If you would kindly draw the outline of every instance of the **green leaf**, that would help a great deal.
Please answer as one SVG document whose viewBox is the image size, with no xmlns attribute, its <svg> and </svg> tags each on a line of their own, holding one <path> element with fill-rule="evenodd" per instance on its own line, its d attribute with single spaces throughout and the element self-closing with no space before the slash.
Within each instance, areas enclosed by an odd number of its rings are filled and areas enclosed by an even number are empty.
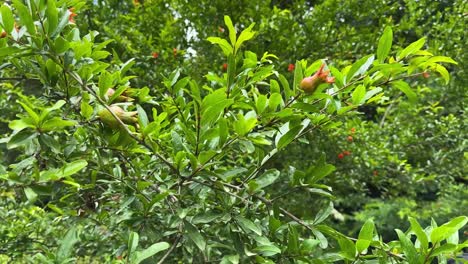
<svg viewBox="0 0 468 264">
<path fill-rule="evenodd" d="M 364 57 L 355 62 L 351 67 L 346 76 L 346 82 L 350 82 L 354 77 L 365 73 L 367 70 L 372 64 L 374 60 L 375 56 L 372 54 Z"/>
<path fill-rule="evenodd" d="M 399 53 L 398 58 L 401 59 L 405 58 L 408 56 L 413 54 L 421 49 L 425 43 L 426 39 L 426 37 L 424 37 L 414 42 L 409 45 Z"/>
<path fill-rule="evenodd" d="M 229 16 L 224 16 L 224 21 L 229 31 L 229 38 L 231 42 L 232 47 L 234 47 L 236 43 L 236 31 L 233 25 L 232 21 Z"/>
<path fill-rule="evenodd" d="M 255 248 L 254 251 L 262 255 L 267 257 L 269 256 L 273 256 L 281 253 L 281 249 L 280 249 L 276 246 L 272 244 L 268 245 L 262 245 Z"/>
<path fill-rule="evenodd" d="M 444 62 L 453 64 L 458 65 L 458 63 L 451 58 L 450 57 L 442 56 L 434 56 L 430 58 L 424 63 L 428 64 L 440 62 Z"/>
<path fill-rule="evenodd" d="M 138 117 L 138 121 L 141 128 L 144 129 L 148 124 L 148 118 L 145 110 L 138 104 L 135 106 L 137 107 Z"/>
<path fill-rule="evenodd" d="M 434 249 L 431 254 L 430 257 L 434 257 L 442 255 L 449 253 L 457 253 L 457 245 L 448 243 Z"/>
<path fill-rule="evenodd" d="M 34 190 L 29 187 L 25 187 L 27 188 L 24 188 L 24 190 L 26 197 L 30 203 L 34 203 L 36 200 L 38 196 L 36 192 L 34 192 Z"/>
<path fill-rule="evenodd" d="M 210 37 L 206 39 L 213 44 L 217 44 L 222 50 L 226 57 L 233 53 L 233 49 L 231 45 L 229 44 L 227 40 L 217 37 Z"/>
<path fill-rule="evenodd" d="M 359 105 L 363 103 L 364 103 L 364 99 L 366 94 L 366 89 L 364 85 L 358 85 L 354 91 L 353 92 L 351 96 L 352 100 L 352 103 L 355 105 Z"/>
<path fill-rule="evenodd" d="M 356 244 L 356 248 L 357 252 L 361 253 L 362 252 L 368 248 L 372 240 L 373 236 L 374 228 L 374 224 L 372 220 L 373 219 L 368 219 L 364 224 L 361 229 Z"/>
<path fill-rule="evenodd" d="M 14 120 L 9 123 L 8 126 L 10 129 L 19 131 L 24 129 L 25 128 L 35 128 L 35 126 L 30 122 L 28 122 L 32 120 L 29 118 L 24 118 L 22 119 Z"/>
<path fill-rule="evenodd" d="M 59 20 L 59 22 L 57 26 L 54 31 L 50 34 L 51 39 L 55 39 L 69 23 L 69 21 L 70 11 L 67 9 L 62 9 L 62 15 Z M 48 2 L 50 2 L 49 0 Z"/>
<path fill-rule="evenodd" d="M 255 23 L 252 23 L 252 24 L 241 32 L 235 44 L 235 52 L 237 52 L 242 44 L 243 43 L 253 38 L 255 34 L 255 32 L 251 30 L 255 25 Z"/>
<path fill-rule="evenodd" d="M 303 77 L 302 63 L 300 61 L 296 61 L 294 71 L 294 72 L 293 88 L 294 90 L 298 88 L 301 81 L 302 81 Z"/>
<path fill-rule="evenodd" d="M 256 126 L 257 122 L 257 117 L 255 116 L 250 115 L 250 116 L 246 118 L 243 114 L 239 113 L 236 120 L 233 125 L 234 129 L 235 132 L 240 136 L 244 136 L 247 134 Z"/>
<path fill-rule="evenodd" d="M 416 249 L 409 238 L 400 230 L 396 229 L 397 234 L 401 245 L 401 247 L 409 263 L 413 264 L 417 264 L 421 263 L 419 259 L 419 256 Z"/>
<path fill-rule="evenodd" d="M 202 252 L 205 250 L 206 246 L 206 242 L 205 240 L 197 228 L 190 223 L 186 221 L 184 226 L 187 232 L 188 237 L 189 237 Z"/>
<path fill-rule="evenodd" d="M 416 93 L 412 90 L 408 83 L 405 82 L 405 81 L 397 80 L 399 81 L 392 82 L 392 85 L 399 89 L 401 91 L 408 97 L 409 101 L 409 102 L 413 104 L 417 102 L 418 98 Z"/>
<path fill-rule="evenodd" d="M 152 245 L 146 249 L 145 249 L 141 251 L 137 251 L 134 256 L 134 259 L 130 262 L 133 264 L 138 264 L 144 260 L 156 254 L 169 248 L 171 246 L 166 242 L 160 242 Z"/>
<path fill-rule="evenodd" d="M 62 263 L 67 259 L 72 256 L 72 253 L 73 247 L 79 240 L 78 233 L 76 227 L 71 227 L 71 229 L 66 233 L 64 237 L 59 243 L 59 247 L 56 254 L 56 259 L 57 263 Z"/>
<path fill-rule="evenodd" d="M 379 62 L 383 63 L 385 60 L 391 49 L 393 39 L 393 35 L 392 28 L 388 25 L 384 30 L 383 34 L 379 40 L 377 51 L 377 57 L 379 61 Z"/>
<path fill-rule="evenodd" d="M 304 128 L 302 124 L 294 127 L 284 134 L 282 135 L 278 141 L 277 146 L 278 149 L 281 149 L 285 147 L 291 143 L 299 134 L 303 129 Z"/>
<path fill-rule="evenodd" d="M 53 46 L 56 53 L 63 53 L 67 51 L 70 47 L 70 43 L 64 38 L 60 36 L 55 39 L 54 44 Z"/>
<path fill-rule="evenodd" d="M 417 220 L 411 217 L 409 217 L 409 221 L 411 225 L 411 230 L 416 236 L 419 241 L 420 245 L 423 250 L 423 252 L 426 252 L 428 248 L 428 238 L 426 234 L 420 225 L 417 221 Z"/>
<path fill-rule="evenodd" d="M 327 207 L 324 208 L 319 211 L 315 217 L 314 221 L 314 225 L 320 224 L 322 222 L 330 215 L 333 209 L 333 204 L 334 203 L 330 202 Z"/>
<path fill-rule="evenodd" d="M 87 166 L 88 164 L 86 160 L 77 160 L 70 163 L 65 164 L 60 170 L 62 178 L 63 177 L 67 177 L 72 175 L 78 172 Z"/>
<path fill-rule="evenodd" d="M 132 260 L 134 257 L 136 248 L 137 248 L 139 241 L 139 237 L 138 233 L 134 232 L 131 232 L 129 237 L 128 244 L 128 255 Z"/>
<path fill-rule="evenodd" d="M 297 253 L 299 249 L 299 238 L 298 233 L 295 227 L 291 225 L 289 225 L 288 228 L 288 245 L 287 247 L 288 251 L 292 253 L 293 254 Z"/>
<path fill-rule="evenodd" d="M 327 164 L 324 157 L 321 157 L 321 158 L 316 166 L 311 166 L 307 171 L 307 176 L 306 183 L 310 184 L 311 185 L 322 179 L 332 173 L 337 168 L 331 164 Z"/>
<path fill-rule="evenodd" d="M 356 256 L 356 248 L 353 242 L 349 239 L 344 237 L 340 237 L 338 240 L 340 247 L 341 248 L 340 255 L 346 259 L 350 260 L 354 260 Z"/>
<path fill-rule="evenodd" d="M 6 4 L 2 4 L 0 8 L 0 10 L 2 17 L 2 21 L 4 30 L 9 34 L 13 31 L 14 26 L 14 22 L 15 22 L 13 14 L 10 8 Z M 1 52 L 0 54 L 1 56 Z"/>
<path fill-rule="evenodd" d="M 280 175 L 280 172 L 276 169 L 271 169 L 267 170 L 260 176 L 255 180 L 257 184 L 258 188 L 256 189 L 258 190 L 262 189 L 272 184 L 277 180 Z"/>
<path fill-rule="evenodd" d="M 24 103 L 20 102 L 18 102 L 29 115 L 33 120 L 34 121 L 34 125 L 36 126 L 38 125 L 40 120 L 39 116 L 34 110 Z"/>
<path fill-rule="evenodd" d="M 14 55 L 16 53 L 21 51 L 21 49 L 17 47 L 2 47 L 4 48 L 0 48 L 0 58 L 5 56 Z"/>
<path fill-rule="evenodd" d="M 49 36 L 51 36 L 53 32 L 57 29 L 58 23 L 58 11 L 55 4 L 56 1 L 47 1 L 46 17 L 47 17 L 48 28 L 47 32 L 49 33 Z"/>
<path fill-rule="evenodd" d="M 324 234 L 317 229 L 316 228 L 312 228 L 312 231 L 315 236 L 320 242 L 319 246 L 323 249 L 327 248 L 328 246 L 328 242 L 327 238 L 323 235 Z"/>
<path fill-rule="evenodd" d="M 431 242 L 433 243 L 437 243 L 442 241 L 446 239 L 451 236 L 454 232 L 458 232 L 463 226 L 465 226 L 468 221 L 468 217 L 464 216 L 460 216 L 450 220 L 450 221 L 440 226 L 433 229 L 430 238 L 431 236 Z"/>
<path fill-rule="evenodd" d="M 31 14 L 26 6 L 18 0 L 13 0 L 14 5 L 18 13 L 18 15 L 22 24 L 25 25 L 30 35 L 34 35 L 36 32 L 36 28 L 35 28 Z"/>
<path fill-rule="evenodd" d="M 446 68 L 444 66 L 437 64 L 436 63 L 433 67 L 433 70 L 437 71 L 445 81 L 446 84 L 448 84 L 450 80 L 450 75 Z"/>
<path fill-rule="evenodd" d="M 71 120 L 62 120 L 62 119 L 58 117 L 54 117 L 52 118 L 47 120 L 40 126 L 41 130 L 45 132 L 48 131 L 59 131 L 69 126 L 73 126 L 77 124 L 77 121 Z"/>
<path fill-rule="evenodd" d="M 22 130 L 17 133 L 12 135 L 8 142 L 7 143 L 7 148 L 10 149 L 16 148 L 20 146 L 28 144 L 31 140 L 37 136 L 37 133 L 34 131 L 26 130 Z"/>
<path fill-rule="evenodd" d="M 254 223 L 250 220 L 240 216 L 237 216 L 236 218 L 237 222 L 244 231 L 250 233 L 248 232 L 252 232 L 260 236 L 262 235 L 262 231 L 260 227 L 259 227 Z"/>
</svg>

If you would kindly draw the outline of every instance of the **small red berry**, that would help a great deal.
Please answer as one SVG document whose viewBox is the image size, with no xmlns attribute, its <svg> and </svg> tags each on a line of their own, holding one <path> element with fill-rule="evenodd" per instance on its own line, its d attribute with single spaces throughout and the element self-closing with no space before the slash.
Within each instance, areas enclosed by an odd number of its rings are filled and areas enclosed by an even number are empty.
<svg viewBox="0 0 468 264">
<path fill-rule="evenodd" d="M 430 76 L 431 75 L 427 72 L 423 72 L 422 75 L 424 78 L 429 78 Z"/>
<path fill-rule="evenodd" d="M 347 151 L 343 151 L 343 153 L 345 156 L 349 156 L 351 153 L 352 152 L 345 150 Z"/>
<path fill-rule="evenodd" d="M 288 65 L 288 71 L 290 72 L 294 71 L 295 67 L 295 65 L 291 63 Z"/>
<path fill-rule="evenodd" d="M 343 159 L 344 158 L 344 154 L 343 153 L 339 153 L 337 157 L 339 158 L 337 159 Z"/>
<path fill-rule="evenodd" d="M 177 48 L 173 48 L 173 52 L 174 58 L 176 56 L 178 51 Z"/>
<path fill-rule="evenodd" d="M 356 131 L 356 130 L 354 127 L 350 129 L 350 131 L 353 135 Z"/>
<path fill-rule="evenodd" d="M 223 71 L 227 71 L 228 65 L 227 63 L 223 63 L 222 67 Z"/>
<path fill-rule="evenodd" d="M 155 60 L 156 59 L 159 57 L 159 53 L 157 52 L 152 52 L 152 56 Z"/>
<path fill-rule="evenodd" d="M 348 136 L 347 139 L 348 142 L 352 142 L 353 141 L 353 137 L 352 136 Z"/>
</svg>

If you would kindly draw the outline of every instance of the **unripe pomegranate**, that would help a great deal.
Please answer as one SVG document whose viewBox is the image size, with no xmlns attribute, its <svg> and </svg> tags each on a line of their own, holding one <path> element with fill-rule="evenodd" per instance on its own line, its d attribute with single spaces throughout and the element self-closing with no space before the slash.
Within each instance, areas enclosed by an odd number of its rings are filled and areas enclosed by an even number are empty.
<svg viewBox="0 0 468 264">
<path fill-rule="evenodd" d="M 137 123 L 138 119 L 136 118 L 137 112 L 138 111 L 127 112 L 125 111 L 120 107 L 116 105 L 112 105 L 108 107 L 110 108 L 110 109 L 123 123 L 128 124 L 133 124 Z M 105 124 L 112 128 L 119 128 L 120 124 L 119 123 L 109 111 L 106 108 L 99 110 L 98 115 L 99 119 Z"/>
<path fill-rule="evenodd" d="M 313 75 L 309 77 L 304 78 L 301 82 L 300 84 L 300 88 L 305 92 L 309 94 L 312 94 L 320 84 L 325 83 L 334 83 L 335 79 L 334 77 L 327 77 L 330 72 L 329 70 L 324 71 L 325 64 L 322 64 L 318 71 Z"/>
<path fill-rule="evenodd" d="M 0 38 L 5 38 L 7 35 L 8 34 L 4 31 L 2 31 L 0 35 Z"/>
</svg>

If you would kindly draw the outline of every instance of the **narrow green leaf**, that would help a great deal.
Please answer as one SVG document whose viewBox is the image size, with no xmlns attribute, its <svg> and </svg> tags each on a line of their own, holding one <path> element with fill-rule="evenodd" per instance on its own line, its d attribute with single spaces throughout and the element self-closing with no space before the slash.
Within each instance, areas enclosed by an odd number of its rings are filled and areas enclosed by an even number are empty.
<svg viewBox="0 0 468 264">
<path fill-rule="evenodd" d="M 444 66 L 437 64 L 435 64 L 433 68 L 434 70 L 438 72 L 445 81 L 446 84 L 448 84 L 450 80 L 450 75 L 446 68 Z"/>
<path fill-rule="evenodd" d="M 26 130 L 22 130 L 17 133 L 13 134 L 7 143 L 7 148 L 10 149 L 16 148 L 20 146 L 25 145 L 31 142 L 31 140 L 37 136 L 38 134 L 34 131 Z"/>
<path fill-rule="evenodd" d="M 226 57 L 233 53 L 233 49 L 231 45 L 229 44 L 227 40 L 219 38 L 220 37 L 210 37 L 206 39 L 209 41 L 213 44 L 217 44 L 222 50 Z"/>
<path fill-rule="evenodd" d="M 152 245 L 146 249 L 145 249 L 141 251 L 137 251 L 134 256 L 135 256 L 132 262 L 130 263 L 134 264 L 138 264 L 142 262 L 144 260 L 156 254 L 169 248 L 171 246 L 166 242 L 160 242 Z"/>
<path fill-rule="evenodd" d="M 409 263 L 414 264 L 418 264 L 420 263 L 419 258 L 419 256 L 416 249 L 409 238 L 400 230 L 396 229 L 397 234 L 401 245 L 401 247 Z"/>
<path fill-rule="evenodd" d="M 334 203 L 330 202 L 327 207 L 324 208 L 319 211 L 315 217 L 314 221 L 314 225 L 320 224 L 322 222 L 330 215 L 333 209 L 333 204 Z"/>
<path fill-rule="evenodd" d="M 418 99 L 417 95 L 411 88 L 407 82 L 400 80 L 398 81 L 392 82 L 393 87 L 394 86 L 404 93 L 408 98 L 411 103 L 416 103 Z"/>
<path fill-rule="evenodd" d="M 255 248 L 254 251 L 266 257 L 271 256 L 273 256 L 281 253 L 281 249 L 280 249 L 276 246 L 272 244 L 268 245 L 262 245 Z"/>
<path fill-rule="evenodd" d="M 138 117 L 138 121 L 141 128 L 144 129 L 148 124 L 148 118 L 145 110 L 138 104 L 135 106 L 137 107 Z"/>
<path fill-rule="evenodd" d="M 77 121 L 71 120 L 62 120 L 61 118 L 57 117 L 52 117 L 54 118 L 47 119 L 40 127 L 41 130 L 45 132 L 48 131 L 58 131 L 62 130 L 66 127 L 71 126 L 73 126 L 77 124 Z"/>
<path fill-rule="evenodd" d="M 379 61 L 379 62 L 383 63 L 385 60 L 391 49 L 393 39 L 393 35 L 392 28 L 388 25 L 384 30 L 383 34 L 379 40 L 377 51 L 377 57 Z"/>
<path fill-rule="evenodd" d="M 358 76 L 365 73 L 367 70 L 372 64 L 374 60 L 375 56 L 372 54 L 364 57 L 355 62 L 351 67 L 346 76 L 346 82 L 350 82 L 355 76 Z"/>
<path fill-rule="evenodd" d="M 299 248 L 299 236 L 297 231 L 295 227 L 291 225 L 289 225 L 288 228 L 288 243 L 287 248 L 290 253 L 294 254 L 298 252 Z"/>
<path fill-rule="evenodd" d="M 17 53 L 21 51 L 21 49 L 17 47 L 13 47 L 9 46 L 11 47 L 6 47 L 0 48 L 0 58 L 6 56 L 15 55 L 13 54 Z"/>
<path fill-rule="evenodd" d="M 134 232 L 131 232 L 129 237 L 128 244 L 128 248 L 127 246 L 128 252 L 128 256 L 132 259 L 135 254 L 135 252 L 139 242 L 139 237 L 138 233 Z"/>
<path fill-rule="evenodd" d="M 303 125 L 302 124 L 294 127 L 287 132 L 283 135 L 280 138 L 277 144 L 277 148 L 280 149 L 284 148 L 285 147 L 291 143 L 302 130 L 303 129 Z"/>
<path fill-rule="evenodd" d="M 190 223 L 186 221 L 185 222 L 184 226 L 187 231 L 187 234 L 188 236 L 202 252 L 204 251 L 206 246 L 206 242 L 205 240 L 197 228 Z"/>
<path fill-rule="evenodd" d="M 77 160 L 70 163 L 65 164 L 61 169 L 62 177 L 65 177 L 70 176 L 78 172 L 87 166 L 88 164 L 86 160 Z"/>
<path fill-rule="evenodd" d="M 277 180 L 280 175 L 280 172 L 276 169 L 270 169 L 268 170 L 267 170 L 260 176 L 255 180 L 258 186 L 258 190 L 261 189 L 262 189 L 272 184 Z"/>
<path fill-rule="evenodd" d="M 442 56 L 434 56 L 430 58 L 424 63 L 428 64 L 442 62 L 449 63 L 457 65 L 459 64 L 451 58 L 450 57 Z"/>
<path fill-rule="evenodd" d="M 350 260 L 354 260 L 356 256 L 356 248 L 352 240 L 342 237 L 338 239 L 338 243 L 339 243 L 341 249 L 340 251 L 340 255 L 346 259 Z"/>
<path fill-rule="evenodd" d="M 15 22 L 13 14 L 11 8 L 4 4 L 2 4 L 0 8 L 0 10 L 2 17 L 2 21 L 4 30 L 9 34 L 11 33 L 14 27 L 14 22 Z"/>
<path fill-rule="evenodd" d="M 409 221 L 411 225 L 411 231 L 414 232 L 414 233 L 419 241 L 420 245 L 423 250 L 423 252 L 426 252 L 428 248 L 428 238 L 426 234 L 416 219 L 409 217 Z"/>
<path fill-rule="evenodd" d="M 368 219 L 364 224 L 361 229 L 356 244 L 356 250 L 360 253 L 367 249 L 372 241 L 374 229 L 374 224 L 372 219 Z"/>
<path fill-rule="evenodd" d="M 56 259 L 57 263 L 64 263 L 66 259 L 70 258 L 71 257 L 73 252 L 72 251 L 74 246 L 79 240 L 78 233 L 76 227 L 71 227 L 71 229 L 66 233 L 64 237 L 59 243 L 59 247 L 56 254 Z"/>
<path fill-rule="evenodd" d="M 262 230 L 254 223 L 250 220 L 240 216 L 237 216 L 236 219 L 242 229 L 246 232 L 252 232 L 260 236 L 262 235 Z"/>
<path fill-rule="evenodd" d="M 363 103 L 364 103 L 364 99 L 366 94 L 366 89 L 364 85 L 358 85 L 354 91 L 353 92 L 351 96 L 352 100 L 352 103 L 355 105 L 359 105 Z"/>
<path fill-rule="evenodd" d="M 451 236 L 454 232 L 458 232 L 463 226 L 465 226 L 468 221 L 468 217 L 464 216 L 460 216 L 452 219 L 448 222 L 440 226 L 433 229 L 430 238 L 431 236 L 431 242 L 434 243 L 440 242 L 446 239 Z"/>
<path fill-rule="evenodd" d="M 237 52 L 242 44 L 246 41 L 247 41 L 253 38 L 255 34 L 255 32 L 251 30 L 255 25 L 255 23 L 252 23 L 252 24 L 241 32 L 235 44 L 235 51 Z"/>
<path fill-rule="evenodd" d="M 57 29 L 58 21 L 58 11 L 54 1 L 47 1 L 46 18 L 47 18 L 48 26 L 47 32 L 49 33 L 49 36 L 51 36 L 53 32 Z"/>
<path fill-rule="evenodd" d="M 22 24 L 26 26 L 27 30 L 30 35 L 34 35 L 36 32 L 36 28 L 35 28 L 31 14 L 26 6 L 18 0 L 14 0 L 13 2 L 16 9 L 18 13 L 18 15 Z"/>
<path fill-rule="evenodd" d="M 399 53 L 398 58 L 401 59 L 405 58 L 408 56 L 413 54 L 418 51 L 424 46 L 426 39 L 425 37 L 422 38 L 414 42 L 409 45 Z"/>
<path fill-rule="evenodd" d="M 231 42 L 231 46 L 234 47 L 236 43 L 236 31 L 233 25 L 232 21 L 229 16 L 224 16 L 224 21 L 228 29 L 229 33 L 229 38 Z"/>
<path fill-rule="evenodd" d="M 295 67 L 294 70 L 293 90 L 295 90 L 299 88 L 299 85 L 303 78 L 303 73 L 302 64 L 300 61 L 296 61 Z"/>
</svg>

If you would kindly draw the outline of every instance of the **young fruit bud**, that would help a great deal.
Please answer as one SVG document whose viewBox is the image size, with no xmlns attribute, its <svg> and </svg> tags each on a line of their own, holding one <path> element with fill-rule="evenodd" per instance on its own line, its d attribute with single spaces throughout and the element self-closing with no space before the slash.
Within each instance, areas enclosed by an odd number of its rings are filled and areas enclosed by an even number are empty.
<svg viewBox="0 0 468 264">
<path fill-rule="evenodd" d="M 5 38 L 7 35 L 8 34 L 4 31 L 2 31 L 0 35 L 0 38 Z"/>
<path fill-rule="evenodd" d="M 113 100 L 113 102 L 125 102 L 134 101 L 134 99 L 130 97 L 126 96 L 125 95 L 125 90 L 123 93 Z M 109 88 L 106 93 L 106 95 L 109 99 L 111 97 L 115 94 L 115 90 L 111 88 Z"/>
<path fill-rule="evenodd" d="M 328 77 L 328 75 L 330 71 L 328 70 L 324 71 L 323 69 L 325 65 L 326 64 L 322 64 L 318 71 L 313 75 L 309 77 L 304 78 L 301 82 L 300 84 L 300 88 L 305 92 L 309 94 L 312 94 L 320 84 L 325 83 L 334 83 L 335 79 L 334 77 Z"/>
<path fill-rule="evenodd" d="M 110 108 L 110 109 L 123 123 L 128 124 L 133 124 L 137 123 L 138 119 L 136 118 L 137 112 L 138 111 L 127 112 L 123 110 L 123 109 L 116 105 L 112 105 L 108 107 Z M 102 122 L 112 128 L 119 128 L 120 126 L 119 122 L 115 119 L 113 115 L 105 108 L 103 109 L 102 109 L 98 112 L 98 116 Z"/>
</svg>

